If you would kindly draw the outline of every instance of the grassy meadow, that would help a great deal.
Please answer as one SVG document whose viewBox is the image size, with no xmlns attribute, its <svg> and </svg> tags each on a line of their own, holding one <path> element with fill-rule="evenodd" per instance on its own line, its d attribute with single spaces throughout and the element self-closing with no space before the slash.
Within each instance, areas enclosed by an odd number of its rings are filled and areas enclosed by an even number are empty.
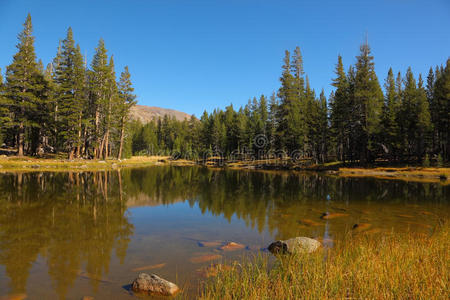
<svg viewBox="0 0 450 300">
<path fill-rule="evenodd" d="M 271 262 L 268 255 L 260 255 L 255 258 L 246 258 L 243 263 L 234 262 L 230 268 L 218 268 L 218 275 L 207 280 L 201 292 L 201 299 L 446 299 L 450 293 L 448 282 L 450 277 L 450 227 L 448 222 L 441 225 L 428 235 L 411 233 L 403 234 L 388 233 L 380 234 L 361 233 L 357 235 L 350 234 L 331 248 L 324 248 L 315 253 L 298 256 L 283 256 Z"/>
</svg>

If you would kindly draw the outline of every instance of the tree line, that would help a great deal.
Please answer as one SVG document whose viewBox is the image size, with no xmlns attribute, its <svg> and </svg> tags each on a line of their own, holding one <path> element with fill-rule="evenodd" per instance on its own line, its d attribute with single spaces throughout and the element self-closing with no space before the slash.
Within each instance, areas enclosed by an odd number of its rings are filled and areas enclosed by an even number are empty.
<svg viewBox="0 0 450 300">
<path fill-rule="evenodd" d="M 125 152 L 131 152 L 131 140 L 126 133 L 130 107 L 136 103 L 128 67 L 125 67 L 117 82 L 113 56 L 108 57 L 104 42 L 101 38 L 89 69 L 79 47 L 75 44 L 72 29 L 68 28 L 66 37 L 59 44 L 56 56 L 45 69 L 41 60 L 37 61 L 34 46 L 31 16 L 27 15 L 23 30 L 18 36 L 17 52 L 14 56 L 12 62 L 6 69 L 5 81 L 0 77 L 0 145 L 17 148 L 17 156 L 64 152 L 70 159 L 81 157 L 92 158 L 123 157 Z"/>
<path fill-rule="evenodd" d="M 365 43 L 361 47 L 355 63 L 345 72 L 342 57 L 338 56 L 334 78 L 331 85 L 335 88 L 327 100 L 323 90 L 317 95 L 304 72 L 302 55 L 299 47 L 295 48 L 292 54 L 286 50 L 280 79 L 281 85 L 278 91 L 269 97 L 264 95 L 250 99 L 247 105 L 236 109 L 231 105 L 222 110 L 218 108 L 209 114 L 205 111 L 198 121 L 194 116 L 189 120 L 179 121 L 166 117 L 143 125 L 136 121 L 132 127 L 132 153 L 174 153 L 188 158 L 212 155 L 233 158 L 290 157 L 294 159 L 309 159 L 316 163 L 338 160 L 344 162 L 371 163 L 378 159 L 393 162 L 403 162 L 407 161 L 428 163 L 432 160 L 442 163 L 450 160 L 450 58 L 444 66 L 431 67 L 425 82 L 420 74 L 417 81 L 410 67 L 403 76 L 399 71 L 396 76 L 390 68 L 384 83 L 384 93 L 375 72 L 374 61 L 369 45 Z"/>
<path fill-rule="evenodd" d="M 236 108 L 232 105 L 182 121 L 165 116 L 145 124 L 129 120 L 129 110 L 136 101 L 127 66 L 116 82 L 113 56 L 108 57 L 104 42 L 100 40 L 89 68 L 73 38 L 72 29 L 68 29 L 66 38 L 60 42 L 56 56 L 46 68 L 35 57 L 31 19 L 29 15 L 19 36 L 18 51 L 14 56 L 12 64 L 7 67 L 5 82 L 0 77 L 0 142 L 7 146 L 16 148 L 18 155 L 41 155 L 47 153 L 66 152 L 70 159 L 78 157 L 92 158 L 123 157 L 133 154 L 168 154 L 190 158 L 216 156 L 241 159 L 250 158 L 289 157 L 293 159 L 305 159 L 318 163 L 336 160 L 346 162 L 371 163 L 378 159 L 393 162 L 410 161 L 428 163 L 432 160 L 442 163 L 450 160 L 450 59 L 443 65 L 431 69 L 425 79 L 419 74 L 417 81 L 410 67 L 403 75 L 390 69 L 382 87 L 375 72 L 374 60 L 367 42 L 363 44 L 354 64 L 345 71 L 342 57 L 338 56 L 334 77 L 331 83 L 335 90 L 327 98 L 323 90 L 318 96 L 311 86 L 303 68 L 303 58 L 299 47 L 285 53 L 278 91 L 269 96 L 264 95 L 250 99 L 246 105 Z"/>
</svg>

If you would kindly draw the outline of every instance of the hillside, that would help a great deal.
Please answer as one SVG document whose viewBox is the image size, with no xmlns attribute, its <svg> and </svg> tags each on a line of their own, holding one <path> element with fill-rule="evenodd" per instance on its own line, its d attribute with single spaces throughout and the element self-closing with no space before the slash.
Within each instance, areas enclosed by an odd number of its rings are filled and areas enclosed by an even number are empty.
<svg viewBox="0 0 450 300">
<path fill-rule="evenodd" d="M 185 119 L 189 119 L 191 116 L 189 114 L 171 109 L 141 105 L 136 105 L 131 108 L 131 113 L 130 111 L 131 118 L 135 120 L 139 120 L 143 123 L 147 123 L 153 119 L 161 118 L 166 115 L 172 116 L 181 121 Z"/>
</svg>

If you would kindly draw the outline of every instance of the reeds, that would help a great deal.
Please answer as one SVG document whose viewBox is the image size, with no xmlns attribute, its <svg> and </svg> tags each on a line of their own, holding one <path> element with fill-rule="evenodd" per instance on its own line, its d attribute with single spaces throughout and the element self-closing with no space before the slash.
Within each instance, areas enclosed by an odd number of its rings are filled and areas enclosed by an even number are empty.
<svg viewBox="0 0 450 300">
<path fill-rule="evenodd" d="M 449 226 L 446 222 L 429 235 L 411 233 L 403 234 L 390 233 L 349 235 L 331 248 L 304 255 L 279 257 L 271 263 L 269 255 L 260 255 L 255 258 L 246 258 L 243 263 L 234 262 L 231 268 L 222 268 L 216 277 L 205 283 L 201 293 L 201 299 L 446 299 L 450 293 L 448 285 L 449 280 L 450 260 L 449 252 L 450 246 Z"/>
</svg>

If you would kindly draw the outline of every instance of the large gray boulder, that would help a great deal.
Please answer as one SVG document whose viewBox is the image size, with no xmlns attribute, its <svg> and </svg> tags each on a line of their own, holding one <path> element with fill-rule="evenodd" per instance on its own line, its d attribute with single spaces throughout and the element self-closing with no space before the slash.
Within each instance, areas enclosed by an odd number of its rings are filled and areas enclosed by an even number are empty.
<svg viewBox="0 0 450 300">
<path fill-rule="evenodd" d="M 145 273 L 140 273 L 138 277 L 133 281 L 132 286 L 133 291 L 138 292 L 150 294 L 155 294 L 167 296 L 175 295 L 179 291 L 179 287 L 175 284 L 159 277 L 157 275 L 153 274 L 150 275 Z"/>
<path fill-rule="evenodd" d="M 274 254 L 292 254 L 307 253 L 311 253 L 317 250 L 321 245 L 320 241 L 306 237 L 296 237 L 286 240 L 281 240 L 274 242 L 267 247 L 269 251 Z"/>
</svg>

